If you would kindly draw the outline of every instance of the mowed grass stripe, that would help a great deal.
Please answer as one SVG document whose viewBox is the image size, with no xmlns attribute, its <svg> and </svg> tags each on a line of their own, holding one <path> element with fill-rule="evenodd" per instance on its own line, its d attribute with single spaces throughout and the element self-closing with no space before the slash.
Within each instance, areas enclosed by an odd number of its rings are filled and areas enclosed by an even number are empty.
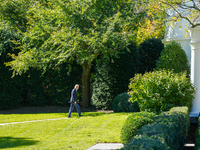
<svg viewBox="0 0 200 150">
<path fill-rule="evenodd" d="M 131 113 L 112 113 L 108 114 L 104 113 L 98 113 L 83 113 L 84 116 L 80 118 L 77 117 L 77 113 L 72 113 L 72 118 L 68 119 L 58 120 L 51 120 L 39 122 L 29 122 L 22 124 L 17 124 L 4 126 L 0 126 L 0 149 L 18 150 L 19 149 L 63 149 L 84 150 L 92 146 L 97 143 L 106 142 L 110 143 L 115 142 L 120 142 L 120 133 L 121 129 L 127 118 Z M 61 116 L 58 114 L 48 114 L 46 115 L 42 114 L 43 118 L 49 118 L 47 116 Z M 34 115 L 38 116 L 38 114 L 30 114 L 26 117 L 36 118 Z M 18 119 L 14 122 L 18 122 L 20 119 L 13 115 L 12 116 Z M 28 118 L 26 119 L 24 115 L 22 120 L 29 120 Z M 13 122 L 12 118 L 11 121 L 7 120 L 7 122 Z M 8 118 L 9 116 L 5 116 Z"/>
</svg>

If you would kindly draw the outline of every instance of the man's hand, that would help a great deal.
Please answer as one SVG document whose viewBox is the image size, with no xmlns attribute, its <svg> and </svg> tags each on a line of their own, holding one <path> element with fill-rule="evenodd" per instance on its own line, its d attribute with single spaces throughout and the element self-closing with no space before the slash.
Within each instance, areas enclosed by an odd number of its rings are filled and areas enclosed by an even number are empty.
<svg viewBox="0 0 200 150">
<path fill-rule="evenodd" d="M 75 101 L 74 103 L 76 104 L 78 102 Z"/>
</svg>

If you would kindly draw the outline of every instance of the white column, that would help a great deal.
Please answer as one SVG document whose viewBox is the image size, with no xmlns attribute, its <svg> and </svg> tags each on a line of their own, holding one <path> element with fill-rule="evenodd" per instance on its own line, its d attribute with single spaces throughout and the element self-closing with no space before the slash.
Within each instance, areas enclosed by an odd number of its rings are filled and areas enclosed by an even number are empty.
<svg viewBox="0 0 200 150">
<path fill-rule="evenodd" d="M 193 106 L 191 111 L 190 114 L 191 117 L 197 117 L 199 116 L 200 108 L 200 27 L 196 27 L 194 28 L 190 28 L 191 40 L 190 44 L 191 46 L 191 81 L 194 85 L 196 89 L 196 92 L 195 97 L 193 101 Z"/>
</svg>

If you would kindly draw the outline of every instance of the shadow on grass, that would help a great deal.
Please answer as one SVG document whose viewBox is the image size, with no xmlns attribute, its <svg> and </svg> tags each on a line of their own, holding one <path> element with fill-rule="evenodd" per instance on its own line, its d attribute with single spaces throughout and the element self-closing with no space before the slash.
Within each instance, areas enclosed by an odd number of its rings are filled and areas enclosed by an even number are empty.
<svg viewBox="0 0 200 150">
<path fill-rule="evenodd" d="M 0 137 L 0 149 L 12 148 L 17 147 L 24 146 L 28 146 L 37 144 L 39 141 L 32 140 L 29 138 L 25 138 L 9 137 Z"/>
</svg>

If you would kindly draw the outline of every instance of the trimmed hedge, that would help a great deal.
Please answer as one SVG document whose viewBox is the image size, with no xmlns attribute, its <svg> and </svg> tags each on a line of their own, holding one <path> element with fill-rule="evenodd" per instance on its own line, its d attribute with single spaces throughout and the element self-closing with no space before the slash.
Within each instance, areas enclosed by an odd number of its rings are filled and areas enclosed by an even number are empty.
<svg viewBox="0 0 200 150">
<path fill-rule="evenodd" d="M 112 106 L 114 112 L 138 112 L 140 111 L 139 106 L 137 102 L 129 102 L 130 95 L 126 94 L 128 93 L 126 92 L 119 94 L 114 98 Z"/>
<path fill-rule="evenodd" d="M 130 143 L 125 144 L 125 147 L 121 149 L 124 150 L 130 150 L 128 149 L 135 150 L 133 149 L 141 150 L 146 148 L 151 149 L 168 149 L 172 150 L 183 149 L 184 144 L 187 140 L 187 138 L 186 138 L 188 134 L 190 122 L 189 119 L 189 112 L 187 107 L 174 107 L 176 108 L 172 108 L 169 112 L 165 112 L 154 118 L 154 122 L 144 125 L 141 129 L 137 131 L 137 135 L 132 138 L 130 142 Z M 156 146 L 157 144 L 161 146 L 162 147 L 156 147 Z M 152 143 L 153 141 L 156 145 L 153 145 Z"/>
<path fill-rule="evenodd" d="M 178 114 L 178 118 L 174 121 L 178 121 L 176 122 L 181 124 L 182 125 L 178 128 L 182 130 L 185 136 L 188 136 L 190 125 L 189 109 L 188 107 L 184 106 L 182 107 L 175 107 L 171 108 L 169 112 L 167 113 L 172 114 Z"/>
<path fill-rule="evenodd" d="M 155 118 L 156 114 L 147 112 L 138 112 L 140 113 L 135 113 L 129 116 L 126 121 L 124 125 L 121 130 L 121 142 L 124 144 L 129 142 L 131 138 L 132 138 L 137 134 L 137 130 L 139 129 L 146 124 L 150 123 L 154 121 L 154 116 Z"/>
<path fill-rule="evenodd" d="M 130 143 L 127 143 L 124 148 L 121 148 L 121 150 L 170 150 L 169 146 L 165 143 L 163 138 L 159 138 L 153 137 L 149 138 L 149 137 L 144 135 L 140 136 L 136 135 L 132 141 L 131 139 Z"/>
</svg>

